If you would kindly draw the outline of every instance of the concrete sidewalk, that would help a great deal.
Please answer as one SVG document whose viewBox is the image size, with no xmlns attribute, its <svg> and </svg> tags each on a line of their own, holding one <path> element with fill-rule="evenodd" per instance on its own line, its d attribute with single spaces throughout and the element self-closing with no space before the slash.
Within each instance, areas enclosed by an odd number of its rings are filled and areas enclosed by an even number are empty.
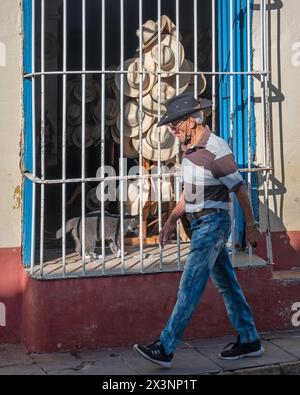
<svg viewBox="0 0 300 395">
<path fill-rule="evenodd" d="M 16 374 L 29 375 L 164 375 L 229 374 L 271 374 L 275 375 L 300 374 L 300 331 L 289 331 L 284 332 L 261 334 L 265 353 L 261 358 L 247 358 L 235 361 L 224 361 L 218 358 L 219 353 L 227 343 L 236 340 L 232 337 L 214 339 L 186 341 L 179 346 L 176 352 L 172 369 L 162 369 L 141 357 L 131 347 L 117 348 L 106 348 L 95 351 L 85 351 L 72 353 L 28 354 L 22 345 L 0 345 L 0 375 L 12 375 Z"/>
</svg>

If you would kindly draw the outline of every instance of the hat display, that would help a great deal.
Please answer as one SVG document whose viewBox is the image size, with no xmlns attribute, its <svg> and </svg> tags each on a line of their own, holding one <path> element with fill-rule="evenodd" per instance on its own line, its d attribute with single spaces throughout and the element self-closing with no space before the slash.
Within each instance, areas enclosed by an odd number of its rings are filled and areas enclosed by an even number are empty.
<svg viewBox="0 0 300 395">
<path fill-rule="evenodd" d="M 162 115 L 166 110 L 165 104 L 173 97 L 176 96 L 176 89 L 177 79 L 175 75 L 171 77 L 162 79 L 160 85 L 160 110 Z M 158 115 L 159 84 L 160 83 L 156 82 L 149 94 L 143 97 L 142 99 L 144 111 L 152 115 Z M 187 89 L 191 81 L 191 77 L 190 74 L 180 74 L 178 80 L 178 88 L 180 94 Z M 191 71 L 191 65 L 185 60 L 181 66 L 180 71 Z"/>
<path fill-rule="evenodd" d="M 144 158 L 154 161 L 158 161 L 159 153 L 158 147 L 159 145 L 159 130 L 160 132 L 160 150 L 161 160 L 165 161 L 171 158 L 176 155 L 176 138 L 173 134 L 169 132 L 167 127 L 165 126 L 159 129 L 155 123 L 146 133 L 142 141 L 143 146 L 142 149 L 142 153 Z M 140 143 L 138 138 L 132 138 L 132 144 L 138 153 L 140 149 Z"/>
<path fill-rule="evenodd" d="M 80 125 L 82 121 L 81 114 L 81 105 L 77 103 L 74 102 L 70 102 L 67 108 L 67 117 L 68 123 L 74 126 Z"/>
<path fill-rule="evenodd" d="M 94 138 L 95 134 L 94 125 L 88 125 L 88 123 L 85 127 L 85 147 L 87 148 L 94 144 L 94 143 L 96 139 Z M 73 129 L 71 138 L 74 145 L 80 148 L 82 147 L 82 126 L 78 126 Z"/>
<path fill-rule="evenodd" d="M 139 97 L 140 74 L 139 76 L 140 68 L 140 62 L 138 58 L 130 58 L 124 62 L 124 70 L 127 71 L 126 75 L 124 79 L 124 94 L 130 97 Z M 153 74 L 147 73 L 143 73 L 142 78 L 142 94 L 145 95 L 151 90 L 155 82 L 156 78 Z M 119 91 L 121 91 L 121 74 L 117 73 L 115 76 L 116 85 Z M 120 70 L 120 67 L 117 69 Z"/>
<path fill-rule="evenodd" d="M 126 202 L 124 202 L 124 208 L 125 214 L 136 215 L 140 212 L 140 198 L 142 201 L 142 207 L 144 207 L 149 198 L 150 186 L 149 180 L 145 178 L 142 181 L 142 189 L 140 192 L 140 180 L 136 180 L 129 182 L 128 186 L 127 193 L 128 198 Z"/>
<path fill-rule="evenodd" d="M 212 104 L 210 100 L 206 99 L 195 99 L 192 93 L 184 93 L 173 98 L 166 104 L 167 110 L 160 120 L 158 126 L 162 126 L 182 118 L 188 115 L 190 115 L 200 110 L 208 109 Z"/>
<path fill-rule="evenodd" d="M 158 35 L 158 23 L 152 20 L 147 20 L 142 26 L 142 35 L 143 49 L 146 49 L 150 47 L 154 44 L 157 39 Z M 161 33 L 166 29 L 167 23 L 167 17 L 162 15 L 161 20 Z M 136 32 L 137 37 L 139 38 L 140 36 L 140 32 L 139 28 Z"/>
<path fill-rule="evenodd" d="M 143 48 L 145 51 L 150 49 L 153 45 L 158 39 L 158 22 L 151 20 L 147 20 L 142 26 L 142 34 Z M 161 19 L 161 34 L 165 33 L 166 34 L 170 34 L 176 36 L 176 26 L 168 16 L 162 14 Z M 140 38 L 140 33 L 139 28 L 136 32 L 137 37 Z M 179 34 L 179 41 L 183 40 L 179 32 Z"/>
<path fill-rule="evenodd" d="M 88 103 L 92 102 L 96 99 L 97 99 L 98 94 L 98 90 L 97 88 L 98 82 L 93 79 L 89 78 L 86 78 L 85 87 L 85 102 Z M 78 80 L 74 88 L 74 95 L 77 100 L 81 102 L 82 100 L 82 81 Z"/>
<path fill-rule="evenodd" d="M 115 124 L 116 123 L 119 112 L 119 106 L 117 100 L 113 98 L 106 98 L 105 105 L 105 124 L 110 126 Z M 91 111 L 93 118 L 96 123 L 100 123 L 101 121 L 101 102 L 99 101 L 91 104 Z"/>
<path fill-rule="evenodd" d="M 161 35 L 161 45 L 159 46 L 158 44 L 154 45 L 152 49 L 144 54 L 143 65 L 146 70 L 154 74 L 158 67 L 159 61 L 159 48 L 160 50 L 160 67 L 162 72 L 161 74 L 162 78 L 172 76 L 176 71 L 176 67 L 177 51 L 178 49 L 178 63 L 180 68 L 183 62 L 185 54 L 184 49 L 181 43 L 177 41 L 175 35 L 166 34 Z"/>
<path fill-rule="evenodd" d="M 129 137 L 135 137 L 139 135 L 140 126 L 139 123 L 139 104 L 135 101 L 131 100 L 125 105 L 124 114 L 123 130 L 124 136 Z M 145 132 L 150 128 L 154 121 L 154 118 L 145 112 L 142 112 L 142 120 L 141 127 L 143 132 Z M 121 118 L 120 113 L 117 118 L 117 128 L 121 131 Z"/>
<path fill-rule="evenodd" d="M 202 73 L 201 73 L 197 75 L 197 95 L 201 95 L 205 90 L 207 86 L 207 81 L 205 75 Z M 188 86 L 185 90 L 185 92 L 189 92 L 194 93 L 195 87 L 194 85 L 195 81 L 195 75 L 191 75 L 190 78 L 190 82 Z M 186 59 L 186 61 L 189 65 L 191 71 L 194 71 L 194 65 L 191 61 Z"/>
<path fill-rule="evenodd" d="M 123 148 L 124 156 L 128 158 L 134 158 L 138 157 L 138 153 L 133 145 L 132 140 L 131 138 L 124 136 L 123 141 Z M 120 134 L 118 129 L 114 126 L 112 126 L 110 130 L 111 130 L 111 135 L 116 144 L 120 145 Z"/>
</svg>

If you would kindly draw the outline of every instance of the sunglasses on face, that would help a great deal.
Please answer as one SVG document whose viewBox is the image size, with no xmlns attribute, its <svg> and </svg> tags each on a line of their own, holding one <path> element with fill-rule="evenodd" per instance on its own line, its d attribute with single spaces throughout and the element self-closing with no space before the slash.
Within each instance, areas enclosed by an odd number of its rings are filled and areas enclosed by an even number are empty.
<svg viewBox="0 0 300 395">
<path fill-rule="evenodd" d="M 180 122 L 176 124 L 169 123 L 168 126 L 171 132 L 175 134 L 178 133 L 179 133 L 181 125 L 187 120 L 185 119 Z"/>
</svg>

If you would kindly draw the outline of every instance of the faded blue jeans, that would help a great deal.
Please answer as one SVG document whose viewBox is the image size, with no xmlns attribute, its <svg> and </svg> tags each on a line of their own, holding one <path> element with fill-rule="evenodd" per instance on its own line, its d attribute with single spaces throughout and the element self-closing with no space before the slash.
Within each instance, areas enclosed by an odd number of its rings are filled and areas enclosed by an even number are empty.
<svg viewBox="0 0 300 395">
<path fill-rule="evenodd" d="M 229 258 L 226 243 L 230 234 L 231 226 L 231 221 L 229 213 L 223 209 L 218 212 L 207 214 L 191 222 L 191 230 L 192 234 L 191 238 L 190 251 L 182 275 L 177 296 L 177 301 L 165 327 L 161 333 L 160 338 L 167 354 L 173 352 L 178 344 L 188 323 L 189 322 L 210 277 L 217 288 L 223 297 L 229 319 L 239 335 L 242 343 L 252 342 L 259 339 L 251 311 L 246 301 Z"/>
</svg>

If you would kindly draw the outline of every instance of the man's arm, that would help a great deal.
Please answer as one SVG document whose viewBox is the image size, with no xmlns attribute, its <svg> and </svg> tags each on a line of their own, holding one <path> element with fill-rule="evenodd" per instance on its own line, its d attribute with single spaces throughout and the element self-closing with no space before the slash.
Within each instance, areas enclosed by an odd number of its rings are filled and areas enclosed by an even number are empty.
<svg viewBox="0 0 300 395">
<path fill-rule="evenodd" d="M 238 199 L 240 205 L 243 211 L 245 218 L 246 225 L 252 225 L 255 221 L 255 220 L 252 207 L 247 190 L 246 189 L 245 185 L 243 185 L 236 191 L 236 195 Z"/>
<path fill-rule="evenodd" d="M 184 190 L 181 194 L 178 202 L 172 211 L 168 219 L 169 222 L 170 220 L 170 223 L 176 223 L 179 218 L 181 218 L 185 211 Z"/>
<path fill-rule="evenodd" d="M 161 230 L 160 235 L 160 243 L 163 249 L 165 243 L 166 243 L 171 240 L 172 237 L 174 232 L 174 229 L 178 219 L 184 214 L 185 210 L 184 191 L 183 191 L 177 204 L 173 210 L 172 211 L 166 222 Z"/>
<path fill-rule="evenodd" d="M 257 226 L 256 225 L 252 207 L 247 190 L 246 189 L 245 185 L 243 185 L 236 191 L 236 195 L 238 199 L 240 205 L 243 211 L 245 217 L 246 231 L 246 238 L 250 244 L 254 247 L 256 247 L 258 241 L 261 236 L 261 234 Z"/>
</svg>

